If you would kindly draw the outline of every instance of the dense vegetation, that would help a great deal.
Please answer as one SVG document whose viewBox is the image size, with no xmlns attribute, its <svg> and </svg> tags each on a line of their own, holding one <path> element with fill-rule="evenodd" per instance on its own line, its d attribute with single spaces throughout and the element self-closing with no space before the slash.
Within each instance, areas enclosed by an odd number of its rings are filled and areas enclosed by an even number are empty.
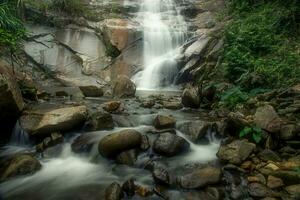
<svg viewBox="0 0 300 200">
<path fill-rule="evenodd" d="M 4 0 L 0 1 L 0 46 L 9 48 L 14 51 L 17 47 L 21 38 L 24 37 L 25 33 L 25 29 L 19 15 L 19 10 L 21 1 L 14 0 L 10 1 L 9 0 L 3 1 Z"/>
<path fill-rule="evenodd" d="M 224 62 L 227 70 L 226 77 L 245 91 L 249 91 L 255 88 L 276 88 L 288 86 L 295 84 L 300 81 L 300 34 L 299 30 L 300 16 L 300 1 L 296 0 L 230 0 L 228 5 L 229 9 L 230 21 L 226 27 L 225 32 L 225 38 L 226 40 L 224 52 Z"/>
</svg>

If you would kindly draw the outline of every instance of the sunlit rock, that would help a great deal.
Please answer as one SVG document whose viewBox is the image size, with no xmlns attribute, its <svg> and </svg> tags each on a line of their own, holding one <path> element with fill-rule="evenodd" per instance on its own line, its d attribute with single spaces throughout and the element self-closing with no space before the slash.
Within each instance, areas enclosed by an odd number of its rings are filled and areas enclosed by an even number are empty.
<svg viewBox="0 0 300 200">
<path fill-rule="evenodd" d="M 73 130 L 83 125 L 86 119 L 87 115 L 87 108 L 84 106 L 67 106 L 51 104 L 43 103 L 45 104 L 39 104 L 25 110 L 22 114 L 20 121 L 22 127 L 30 136 L 35 137 L 45 137 L 49 135 L 54 132 L 65 132 Z"/>
<path fill-rule="evenodd" d="M 137 131 L 133 129 L 126 129 L 106 136 L 99 142 L 98 149 L 100 154 L 106 157 L 113 157 L 124 151 L 131 149 L 138 148 L 140 147 L 142 140 L 142 134 Z"/>
<path fill-rule="evenodd" d="M 119 76 L 118 76 L 113 85 L 112 92 L 113 90 L 113 96 L 122 98 L 123 97 L 132 97 L 134 96 L 136 91 L 136 87 L 134 83 L 126 76 L 125 75 L 121 75 Z"/>
</svg>

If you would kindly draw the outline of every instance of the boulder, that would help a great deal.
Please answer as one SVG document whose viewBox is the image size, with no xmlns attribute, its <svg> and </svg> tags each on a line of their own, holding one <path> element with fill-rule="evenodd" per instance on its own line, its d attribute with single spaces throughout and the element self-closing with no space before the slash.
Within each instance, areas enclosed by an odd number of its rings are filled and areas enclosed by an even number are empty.
<svg viewBox="0 0 300 200">
<path fill-rule="evenodd" d="M 167 109 L 173 110 L 177 110 L 182 108 L 182 106 L 181 102 L 175 101 L 163 101 L 163 107 Z"/>
<path fill-rule="evenodd" d="M 221 160 L 226 161 L 232 164 L 240 164 L 250 156 L 250 155 L 256 147 L 256 145 L 247 141 L 248 140 L 236 140 L 228 144 L 222 145 L 221 145 L 217 154 L 217 155 Z"/>
<path fill-rule="evenodd" d="M 80 89 L 85 97 L 99 97 L 103 96 L 104 92 L 103 92 L 102 88 L 92 85 L 88 85 L 90 86 L 79 86 Z"/>
<path fill-rule="evenodd" d="M 206 134 L 208 130 L 212 127 L 212 123 L 205 121 L 197 120 L 195 121 L 188 121 L 181 123 L 177 125 L 178 130 L 185 134 L 186 135 L 188 135 L 192 142 L 193 141 L 195 143 L 199 142 Z"/>
<path fill-rule="evenodd" d="M 186 107 L 195 108 L 199 108 L 200 104 L 200 98 L 198 93 L 198 89 L 197 89 L 194 87 L 188 87 L 183 90 L 182 97 L 182 104 Z"/>
<path fill-rule="evenodd" d="M 152 175 L 155 181 L 156 182 L 160 184 L 169 185 L 171 184 L 171 178 L 168 170 L 166 166 L 160 163 L 153 163 Z"/>
<path fill-rule="evenodd" d="M 94 132 L 87 132 L 89 133 L 85 133 L 75 138 L 71 145 L 71 148 L 73 152 L 78 153 L 87 153 L 91 151 L 94 144 L 96 144 L 99 140 L 99 134 L 98 134 Z"/>
<path fill-rule="evenodd" d="M 105 200 L 121 200 L 123 198 L 123 194 L 122 187 L 116 182 L 114 182 L 108 186 L 105 190 Z"/>
<path fill-rule="evenodd" d="M 273 107 L 270 105 L 267 105 L 257 108 L 256 112 L 254 116 L 254 123 L 263 129 L 271 133 L 279 133 L 280 131 L 282 122 L 280 118 Z"/>
<path fill-rule="evenodd" d="M 170 133 L 166 132 L 168 133 L 163 133 L 158 136 L 154 143 L 153 148 L 154 152 L 160 154 L 164 156 L 174 156 L 181 153 L 188 151 L 190 147 L 189 143 L 183 138 L 174 134 Z"/>
<path fill-rule="evenodd" d="M 90 115 L 89 119 L 86 125 L 86 129 L 90 131 L 94 131 L 105 130 L 114 128 L 114 124 L 113 119 L 111 115 L 111 114 L 104 112 L 100 111 L 96 111 Z"/>
<path fill-rule="evenodd" d="M 267 181 L 267 186 L 272 189 L 276 188 L 281 187 L 284 185 L 282 179 L 269 175 Z"/>
<path fill-rule="evenodd" d="M 119 101 L 108 101 L 110 102 L 106 102 L 103 106 L 103 109 L 108 112 L 112 112 L 116 111 L 120 108 L 121 102 Z"/>
<path fill-rule="evenodd" d="M 9 67 L 4 64 L 5 63 L 0 62 L 0 119 L 1 123 L 0 124 L 0 128 L 2 131 L 0 138 L 6 139 L 10 137 L 10 134 L 3 135 L 6 133 L 4 132 L 11 133 L 12 130 L 20 114 L 23 109 L 25 104 L 23 100 L 21 92 L 15 79 L 13 75 L 9 70 Z"/>
<path fill-rule="evenodd" d="M 271 175 L 278 178 L 282 179 L 284 184 L 287 185 L 300 184 L 300 174 L 296 171 L 279 170 L 275 170 L 277 171 L 273 171 L 270 175 Z"/>
<path fill-rule="evenodd" d="M 24 154 L 17 154 L 7 160 L 2 164 L 1 163 L 0 177 L 0 181 L 4 181 L 8 179 L 9 178 L 20 175 L 23 175 L 32 174 L 41 169 L 41 165 L 39 161 L 35 158 L 30 155 Z"/>
<path fill-rule="evenodd" d="M 139 148 L 141 144 L 142 140 L 142 134 L 137 131 L 133 129 L 127 129 L 117 132 L 113 133 L 104 137 L 99 143 L 98 147 L 99 153 L 105 157 L 114 157 L 121 153 L 122 152 L 130 149 Z"/>
<path fill-rule="evenodd" d="M 290 140 L 294 138 L 296 135 L 298 131 L 299 133 L 299 127 L 297 125 L 291 124 L 285 124 L 287 125 L 282 125 L 280 131 L 280 139 L 285 140 Z"/>
<path fill-rule="evenodd" d="M 36 146 L 37 153 L 38 152 L 42 152 L 47 148 L 51 147 L 63 142 L 64 138 L 63 137 L 60 133 L 58 133 L 54 132 L 56 133 L 51 133 L 50 137 L 46 137 L 43 141 Z"/>
<path fill-rule="evenodd" d="M 155 119 L 154 120 L 154 127 L 158 129 L 171 128 L 175 127 L 176 121 L 173 117 L 169 116 L 161 115 L 157 115 Z"/>
<path fill-rule="evenodd" d="M 281 161 L 281 159 L 278 154 L 273 151 L 269 149 L 265 149 L 259 153 L 258 156 L 261 160 L 266 161 L 272 161 L 277 162 Z"/>
<path fill-rule="evenodd" d="M 134 96 L 136 91 L 136 87 L 135 85 L 127 76 L 123 75 L 119 75 L 113 85 L 113 89 L 112 90 L 113 96 L 122 98 L 125 97 L 132 97 Z"/>
<path fill-rule="evenodd" d="M 122 188 L 124 192 L 125 192 L 127 196 L 131 197 L 134 196 L 135 192 L 135 187 L 136 189 L 135 185 L 134 180 L 135 179 L 131 178 L 129 179 L 123 183 Z"/>
<path fill-rule="evenodd" d="M 248 186 L 248 190 L 249 194 L 253 197 L 262 197 L 260 198 L 268 196 L 268 188 L 262 184 L 258 183 L 250 183 Z"/>
<path fill-rule="evenodd" d="M 155 100 L 149 99 L 150 100 L 145 100 L 141 102 L 140 106 L 144 108 L 152 108 L 155 104 Z"/>
<path fill-rule="evenodd" d="M 221 171 L 219 168 L 211 167 L 205 167 L 207 168 L 197 169 L 196 169 L 192 172 L 188 174 L 184 175 L 179 178 L 179 183 L 182 188 L 187 189 L 194 189 L 204 187 L 211 184 L 215 184 L 221 181 Z"/>
<path fill-rule="evenodd" d="M 132 149 L 122 152 L 118 155 L 117 154 L 116 160 L 118 163 L 127 165 L 132 166 L 135 164 L 137 157 L 137 151 L 135 149 Z"/>
<path fill-rule="evenodd" d="M 300 184 L 295 184 L 297 185 L 293 185 L 285 187 L 285 191 L 288 193 L 289 197 L 289 199 L 293 200 L 300 199 Z"/>
<path fill-rule="evenodd" d="M 30 136 L 37 137 L 45 137 L 49 135 L 54 132 L 65 132 L 73 130 L 83 125 L 86 119 L 87 115 L 87 110 L 86 106 L 68 106 L 62 107 L 62 105 L 40 104 L 29 109 L 25 110 L 20 118 L 20 123 L 23 128 Z"/>
</svg>

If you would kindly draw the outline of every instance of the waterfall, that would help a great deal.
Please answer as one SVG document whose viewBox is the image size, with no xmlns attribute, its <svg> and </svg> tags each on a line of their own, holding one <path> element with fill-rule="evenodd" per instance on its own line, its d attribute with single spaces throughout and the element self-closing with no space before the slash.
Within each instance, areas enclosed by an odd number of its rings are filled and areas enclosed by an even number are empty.
<svg viewBox="0 0 300 200">
<path fill-rule="evenodd" d="M 12 134 L 10 140 L 10 144 L 14 145 L 18 145 L 25 146 L 30 144 L 30 142 L 28 134 L 21 126 L 19 120 L 18 120 L 15 125 L 14 130 L 13 128 Z"/>
<path fill-rule="evenodd" d="M 180 53 L 178 47 L 186 40 L 187 27 L 182 16 L 179 14 L 179 10 L 173 0 L 142 0 L 140 10 L 138 16 L 138 20 L 141 24 L 143 33 L 143 65 L 144 69 L 133 77 L 133 79 L 136 83 L 137 87 L 141 89 L 156 89 L 162 87 L 170 86 L 173 82 L 173 80 L 178 71 L 176 59 Z"/>
</svg>

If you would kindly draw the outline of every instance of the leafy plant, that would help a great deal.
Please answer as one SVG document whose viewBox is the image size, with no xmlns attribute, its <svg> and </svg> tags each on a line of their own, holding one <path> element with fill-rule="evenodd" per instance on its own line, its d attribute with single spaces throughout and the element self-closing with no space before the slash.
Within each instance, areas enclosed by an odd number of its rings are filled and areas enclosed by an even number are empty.
<svg viewBox="0 0 300 200">
<path fill-rule="evenodd" d="M 231 109 L 232 109 L 238 104 L 244 103 L 248 100 L 249 96 L 247 93 L 242 91 L 240 87 L 234 87 L 224 91 L 221 95 L 220 102 L 220 104 L 225 106 Z"/>
<path fill-rule="evenodd" d="M 255 143 L 259 143 L 262 139 L 262 129 L 256 126 L 251 126 L 253 127 L 246 127 L 242 130 L 240 131 L 239 136 L 241 138 L 248 136 L 250 136 L 253 140 Z"/>
</svg>

